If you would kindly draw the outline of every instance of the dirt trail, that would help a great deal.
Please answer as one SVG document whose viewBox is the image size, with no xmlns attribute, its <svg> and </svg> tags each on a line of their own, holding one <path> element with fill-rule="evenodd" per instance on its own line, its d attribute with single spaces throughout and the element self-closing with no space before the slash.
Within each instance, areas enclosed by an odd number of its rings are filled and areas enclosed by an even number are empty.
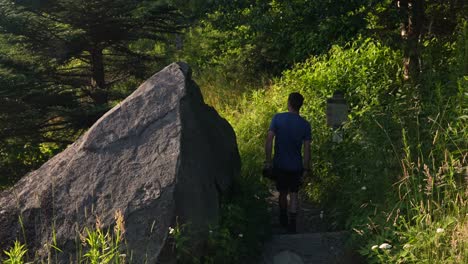
<svg viewBox="0 0 468 264">
<path fill-rule="evenodd" d="M 272 231 L 273 235 L 271 240 L 265 244 L 261 264 L 268 264 L 355 264 L 362 263 L 356 255 L 348 251 L 345 244 L 348 238 L 348 232 L 340 231 L 329 232 L 329 226 L 319 207 L 301 198 L 297 219 L 297 234 L 288 234 L 286 230 L 279 225 L 278 192 L 272 190 L 269 201 L 272 218 Z"/>
</svg>

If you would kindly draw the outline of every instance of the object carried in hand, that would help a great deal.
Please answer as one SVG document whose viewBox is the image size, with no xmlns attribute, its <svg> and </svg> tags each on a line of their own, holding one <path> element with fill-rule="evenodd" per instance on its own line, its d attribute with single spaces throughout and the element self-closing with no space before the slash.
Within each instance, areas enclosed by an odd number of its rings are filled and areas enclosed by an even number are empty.
<svg viewBox="0 0 468 264">
<path fill-rule="evenodd" d="M 273 168 L 270 164 L 265 163 L 265 164 L 263 168 L 262 173 L 263 177 L 267 178 L 271 180 L 276 181 L 276 178 L 274 173 Z"/>
</svg>

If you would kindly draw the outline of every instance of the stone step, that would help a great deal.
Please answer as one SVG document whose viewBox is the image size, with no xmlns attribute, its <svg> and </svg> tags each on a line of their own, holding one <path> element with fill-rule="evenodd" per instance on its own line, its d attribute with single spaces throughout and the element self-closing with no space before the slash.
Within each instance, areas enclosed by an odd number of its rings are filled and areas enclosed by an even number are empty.
<svg viewBox="0 0 468 264">
<path fill-rule="evenodd" d="M 261 264 L 315 264 L 354 263 L 346 256 L 347 254 L 344 244 L 348 237 L 347 232 L 327 232 L 323 233 L 286 234 L 274 235 L 271 240 L 271 241 L 265 244 L 263 257 Z"/>
</svg>

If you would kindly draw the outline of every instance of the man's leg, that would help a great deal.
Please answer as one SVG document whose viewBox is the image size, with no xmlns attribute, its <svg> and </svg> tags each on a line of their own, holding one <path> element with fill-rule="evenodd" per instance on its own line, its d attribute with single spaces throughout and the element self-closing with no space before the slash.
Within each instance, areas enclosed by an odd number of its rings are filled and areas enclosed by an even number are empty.
<svg viewBox="0 0 468 264">
<path fill-rule="evenodd" d="M 281 226 L 286 227 L 288 226 L 288 222 L 287 205 L 287 198 L 288 192 L 280 191 L 279 198 L 280 219 L 280 222 Z"/>
<path fill-rule="evenodd" d="M 296 226 L 297 228 L 296 220 L 298 208 L 298 193 L 302 180 L 301 181 L 302 173 L 303 172 L 296 172 L 291 175 L 290 180 L 291 178 L 290 190 L 289 188 L 290 197 L 289 218 L 289 222 L 288 231 L 292 233 L 296 233 Z"/>
<path fill-rule="evenodd" d="M 279 197 L 279 205 L 280 209 L 288 210 L 287 209 L 287 198 L 288 192 L 280 192 Z"/>
<path fill-rule="evenodd" d="M 287 210 L 288 204 L 287 200 L 288 190 L 288 186 L 286 181 L 287 179 L 285 176 L 283 171 L 279 169 L 275 169 L 274 171 L 276 178 L 276 187 L 279 193 L 279 198 L 278 203 L 280 212 L 279 219 L 281 226 L 286 227 L 288 226 L 288 215 Z"/>
<path fill-rule="evenodd" d="M 289 222 L 288 231 L 292 233 L 296 233 L 296 219 L 297 215 L 298 199 L 298 193 L 296 192 L 291 192 L 290 195 L 290 199 L 289 218 Z"/>
</svg>

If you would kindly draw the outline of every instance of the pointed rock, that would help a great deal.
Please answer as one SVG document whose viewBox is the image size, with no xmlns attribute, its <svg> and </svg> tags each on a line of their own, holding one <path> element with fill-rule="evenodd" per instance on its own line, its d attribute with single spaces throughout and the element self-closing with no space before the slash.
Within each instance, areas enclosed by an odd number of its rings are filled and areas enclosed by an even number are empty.
<svg viewBox="0 0 468 264">
<path fill-rule="evenodd" d="M 121 210 L 125 220 L 127 259 L 131 254 L 133 263 L 155 263 L 161 251 L 168 243 L 168 228 L 177 224 L 190 223 L 190 228 L 199 232 L 199 241 L 203 241 L 208 225 L 218 223 L 220 195 L 227 191 L 233 179 L 240 172 L 240 161 L 234 132 L 229 124 L 217 114 L 215 110 L 204 103 L 199 88 L 190 78 L 190 68 L 185 63 L 174 63 L 153 76 L 141 85 L 135 92 L 104 115 L 78 140 L 39 168 L 23 178 L 12 188 L 0 193 L 0 252 L 11 246 L 16 239 L 27 244 L 28 252 L 44 258 L 50 253 L 63 264 L 76 259 L 76 252 L 81 246 L 79 235 L 85 227 L 94 227 L 97 216 L 105 229 L 113 226 L 115 212 Z M 62 252 L 51 249 L 53 237 Z M 86 252 L 86 248 L 82 248 L 82 253 Z M 170 262 L 172 256 L 166 257 Z"/>
</svg>

